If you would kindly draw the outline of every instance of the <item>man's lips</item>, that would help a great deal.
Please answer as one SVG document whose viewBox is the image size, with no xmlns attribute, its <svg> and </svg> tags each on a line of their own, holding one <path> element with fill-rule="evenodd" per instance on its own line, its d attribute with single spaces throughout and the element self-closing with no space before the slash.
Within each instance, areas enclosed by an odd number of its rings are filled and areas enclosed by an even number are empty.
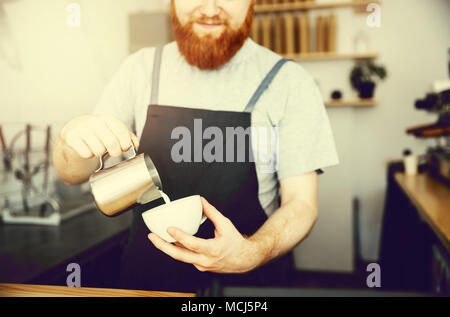
<svg viewBox="0 0 450 317">
<path fill-rule="evenodd" d="M 196 22 L 196 24 L 204 28 L 211 29 L 216 28 L 222 26 L 223 26 L 223 24 L 217 23 L 218 24 L 212 23 L 213 24 L 198 22 Z"/>
</svg>

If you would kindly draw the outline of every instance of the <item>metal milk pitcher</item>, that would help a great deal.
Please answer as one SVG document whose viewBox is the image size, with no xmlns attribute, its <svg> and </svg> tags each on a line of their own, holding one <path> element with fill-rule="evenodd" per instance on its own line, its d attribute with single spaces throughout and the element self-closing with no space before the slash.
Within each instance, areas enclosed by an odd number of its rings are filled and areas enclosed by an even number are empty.
<svg viewBox="0 0 450 317">
<path fill-rule="evenodd" d="M 130 210 L 137 204 L 144 204 L 162 197 L 160 191 L 162 187 L 161 181 L 155 166 L 149 156 L 145 154 L 136 155 L 136 148 L 132 147 L 134 155 L 126 160 L 108 168 L 104 169 L 104 157 L 109 153 L 107 152 L 100 157 L 100 167 L 90 176 L 89 180 L 93 197 L 98 209 L 107 216 L 114 216 Z"/>
</svg>

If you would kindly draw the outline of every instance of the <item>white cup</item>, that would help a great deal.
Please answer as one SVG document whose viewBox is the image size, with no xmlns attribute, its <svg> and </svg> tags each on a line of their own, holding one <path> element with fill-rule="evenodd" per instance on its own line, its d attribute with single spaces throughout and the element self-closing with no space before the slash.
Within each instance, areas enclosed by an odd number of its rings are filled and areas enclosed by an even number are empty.
<svg viewBox="0 0 450 317">
<path fill-rule="evenodd" d="M 417 174 L 418 170 L 418 158 L 416 155 L 412 155 L 412 154 L 404 157 L 404 163 L 405 171 L 406 175 L 408 175 L 412 176 Z"/>
<path fill-rule="evenodd" d="M 182 230 L 189 235 L 193 235 L 197 233 L 199 226 L 208 218 L 203 213 L 201 200 L 199 195 L 195 195 L 179 199 L 156 207 L 142 213 L 143 220 L 151 232 L 155 233 L 167 242 L 171 243 L 176 241 L 167 232 L 167 228 L 172 227 L 176 227 Z"/>
</svg>

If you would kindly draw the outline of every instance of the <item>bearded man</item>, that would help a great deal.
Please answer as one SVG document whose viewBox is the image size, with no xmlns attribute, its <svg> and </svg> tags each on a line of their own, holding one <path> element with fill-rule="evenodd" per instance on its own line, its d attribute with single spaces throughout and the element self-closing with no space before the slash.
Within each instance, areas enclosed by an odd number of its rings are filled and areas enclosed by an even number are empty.
<svg viewBox="0 0 450 317">
<path fill-rule="evenodd" d="M 252 41 L 249 35 L 254 14 L 254 0 L 172 0 L 170 12 L 175 41 L 160 47 L 145 48 L 127 58 L 106 88 L 93 113 L 74 118 L 63 127 L 54 148 L 54 163 L 59 176 L 67 185 L 84 183 L 98 166 L 98 160 L 106 151 L 115 158 L 133 146 L 150 156 L 158 172 L 164 192 L 173 200 L 200 194 L 204 214 L 208 219 L 194 236 L 170 226 L 166 231 L 176 242 L 170 243 L 148 230 L 142 219 L 142 213 L 163 201 L 135 206 L 129 241 L 124 251 L 121 266 L 122 288 L 167 291 L 196 291 L 216 280 L 224 284 L 255 286 L 281 286 L 287 284 L 293 268 L 292 249 L 307 237 L 318 217 L 317 188 L 320 169 L 339 163 L 328 118 L 319 91 L 312 78 L 299 64 L 287 60 Z M 181 128 L 193 138 L 201 136 L 200 148 L 192 138 L 174 160 L 174 153 L 181 134 L 173 133 Z"/>
</svg>

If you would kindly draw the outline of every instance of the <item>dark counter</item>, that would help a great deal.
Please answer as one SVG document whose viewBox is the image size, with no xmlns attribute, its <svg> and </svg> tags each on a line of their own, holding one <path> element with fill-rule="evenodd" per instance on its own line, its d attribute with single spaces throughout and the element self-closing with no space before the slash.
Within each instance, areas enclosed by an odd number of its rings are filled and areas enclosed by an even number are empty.
<svg viewBox="0 0 450 317">
<path fill-rule="evenodd" d="M 57 227 L 30 225 L 16 225 L 0 223 L 0 283 L 26 283 L 56 285 L 65 285 L 67 276 L 71 272 L 66 272 L 67 264 L 72 263 L 79 263 L 81 270 L 82 286 L 101 287 L 116 287 L 121 252 L 127 240 L 133 213 L 126 213 L 110 219 L 94 209 L 68 220 Z"/>
</svg>

